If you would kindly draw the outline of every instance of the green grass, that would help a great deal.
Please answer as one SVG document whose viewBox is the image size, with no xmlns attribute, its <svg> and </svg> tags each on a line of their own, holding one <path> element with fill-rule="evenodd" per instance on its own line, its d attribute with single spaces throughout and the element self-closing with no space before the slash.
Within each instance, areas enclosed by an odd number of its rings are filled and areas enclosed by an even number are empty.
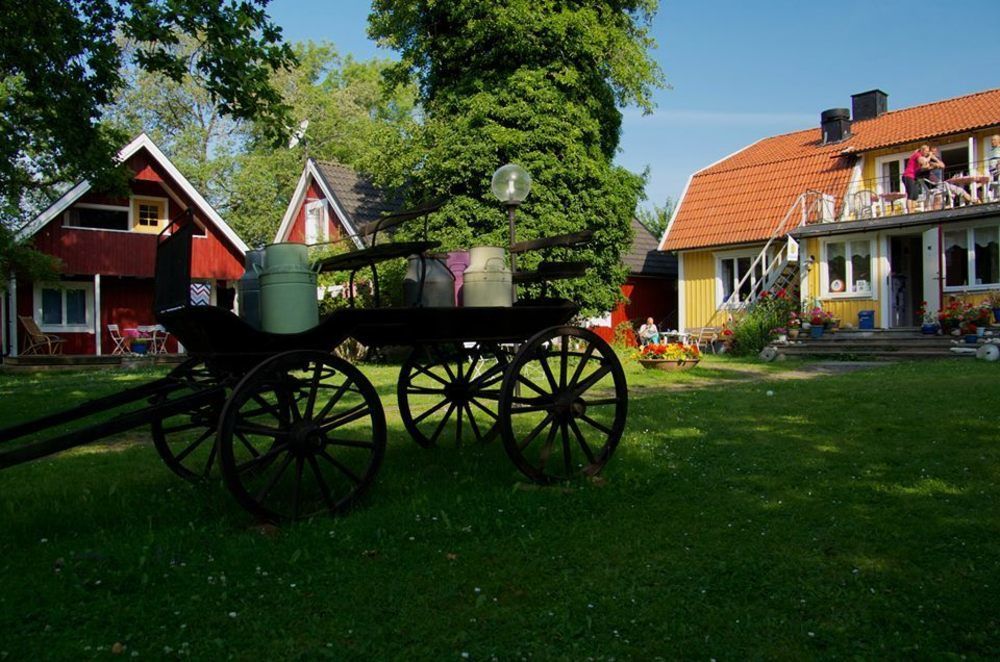
<svg viewBox="0 0 1000 662">
<path fill-rule="evenodd" d="M 220 485 L 189 486 L 165 470 L 141 434 L 0 472 L 0 658 L 104 659 L 117 641 L 141 658 L 246 659 L 472 659 L 833 658 L 996 658 L 1000 653 L 1000 457 L 997 410 L 1000 386 L 998 366 L 969 360 L 902 364 L 807 380 L 782 380 L 784 373 L 803 364 L 762 364 L 710 358 L 691 373 L 673 375 L 628 369 L 632 394 L 628 432 L 601 480 L 539 490 L 522 482 L 498 443 L 422 450 L 408 440 L 394 409 L 395 367 L 365 368 L 387 404 L 390 438 L 386 461 L 368 499 L 351 515 L 260 532 Z M 43 414 L 77 399 L 109 392 L 153 375 L 91 373 L 80 375 L 0 375 L 0 419 L 6 424 Z"/>
</svg>

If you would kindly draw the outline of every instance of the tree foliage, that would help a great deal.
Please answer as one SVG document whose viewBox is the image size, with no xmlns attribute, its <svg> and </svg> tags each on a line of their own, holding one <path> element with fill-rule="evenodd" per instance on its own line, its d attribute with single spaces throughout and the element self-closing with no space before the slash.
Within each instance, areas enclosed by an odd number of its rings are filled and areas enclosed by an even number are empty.
<svg viewBox="0 0 1000 662">
<path fill-rule="evenodd" d="M 0 203 L 7 218 L 16 217 L 33 191 L 49 189 L 57 184 L 87 178 L 101 187 L 122 186 L 122 175 L 115 175 L 114 156 L 128 137 L 121 130 L 103 122 L 105 110 L 125 84 L 123 65 L 129 57 L 138 69 L 179 81 L 191 71 L 198 71 L 205 89 L 220 111 L 238 119 L 254 118 L 273 137 L 285 132 L 287 111 L 270 83 L 271 72 L 293 63 L 291 50 L 282 43 L 280 31 L 264 13 L 265 0 L 229 0 L 220 3 L 189 0 L 34 0 L 0 11 L 2 77 L 0 87 Z M 180 35 L 190 35 L 198 40 L 198 48 L 187 57 L 178 50 Z"/>
<path fill-rule="evenodd" d="M 595 242 L 562 257 L 590 262 L 588 278 L 560 283 L 560 293 L 580 301 L 588 311 L 611 309 L 626 274 L 619 255 L 631 242 L 630 221 L 643 187 L 643 178 L 612 164 L 621 131 L 621 105 L 632 104 L 651 111 L 651 91 L 662 82 L 662 74 L 647 52 L 654 45 L 647 28 L 658 3 L 654 0 L 605 0 L 593 2 L 518 0 L 495 4 L 476 0 L 375 0 L 369 20 L 369 34 L 400 52 L 401 60 L 388 71 L 389 82 L 417 81 L 425 114 L 421 130 L 387 159 L 366 165 L 382 184 L 407 184 L 412 202 L 444 193 L 452 200 L 432 221 L 433 235 L 449 248 L 489 242 L 505 245 L 505 216 L 489 190 L 490 175 L 503 163 L 514 161 L 528 169 L 534 180 L 532 193 L 517 215 L 519 240 L 590 228 L 595 231 Z M 523 266 L 530 268 L 532 257 Z"/>
<path fill-rule="evenodd" d="M 662 207 L 654 204 L 651 210 L 644 207 L 639 207 L 636 211 L 636 217 L 646 228 L 658 238 L 662 237 L 672 218 L 676 210 L 677 201 L 673 198 L 668 196 L 665 201 Z"/>
</svg>

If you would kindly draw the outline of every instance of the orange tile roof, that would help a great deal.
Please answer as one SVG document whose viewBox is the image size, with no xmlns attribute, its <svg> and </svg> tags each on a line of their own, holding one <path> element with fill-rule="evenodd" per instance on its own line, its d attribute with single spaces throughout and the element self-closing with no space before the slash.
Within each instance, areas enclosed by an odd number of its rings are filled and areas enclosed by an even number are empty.
<svg viewBox="0 0 1000 662">
<path fill-rule="evenodd" d="M 766 240 L 778 226 L 800 194 L 809 189 L 831 194 L 839 201 L 846 191 L 856 154 L 868 151 L 1000 125 L 1000 88 L 966 96 L 889 112 L 877 118 L 852 123 L 850 139 L 823 146 L 820 127 L 764 139 L 693 175 L 668 233 L 660 248 L 664 250 L 682 250 Z"/>
</svg>

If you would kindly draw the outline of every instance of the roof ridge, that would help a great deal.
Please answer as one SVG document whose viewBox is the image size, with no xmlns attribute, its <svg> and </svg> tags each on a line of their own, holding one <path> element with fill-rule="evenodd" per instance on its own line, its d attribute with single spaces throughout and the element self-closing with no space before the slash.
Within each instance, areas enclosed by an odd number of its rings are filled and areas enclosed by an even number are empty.
<svg viewBox="0 0 1000 662">
<path fill-rule="evenodd" d="M 927 102 L 911 106 L 887 111 L 883 114 L 875 117 L 862 120 L 852 120 L 852 124 L 877 120 L 886 115 L 890 115 L 922 108 L 929 106 L 933 106 L 962 100 L 983 95 L 1000 92 L 1000 87 L 998 87 L 949 98 Z"/>
</svg>

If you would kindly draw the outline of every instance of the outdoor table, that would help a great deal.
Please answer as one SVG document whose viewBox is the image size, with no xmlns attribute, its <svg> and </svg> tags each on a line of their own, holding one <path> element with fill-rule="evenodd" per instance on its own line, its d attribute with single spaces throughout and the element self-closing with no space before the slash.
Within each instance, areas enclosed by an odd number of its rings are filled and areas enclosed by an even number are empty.
<svg viewBox="0 0 1000 662">
<path fill-rule="evenodd" d="M 959 175 L 948 179 L 947 183 L 963 188 L 967 187 L 971 187 L 971 193 L 974 202 L 977 198 L 976 191 L 977 186 L 985 186 L 989 184 L 990 180 L 990 176 L 972 175 Z"/>
<path fill-rule="evenodd" d="M 883 203 L 887 202 L 890 210 L 894 208 L 895 202 L 906 197 L 906 193 L 900 191 L 881 193 L 879 196 Z M 886 215 L 886 210 L 883 204 L 882 215 Z"/>
</svg>

